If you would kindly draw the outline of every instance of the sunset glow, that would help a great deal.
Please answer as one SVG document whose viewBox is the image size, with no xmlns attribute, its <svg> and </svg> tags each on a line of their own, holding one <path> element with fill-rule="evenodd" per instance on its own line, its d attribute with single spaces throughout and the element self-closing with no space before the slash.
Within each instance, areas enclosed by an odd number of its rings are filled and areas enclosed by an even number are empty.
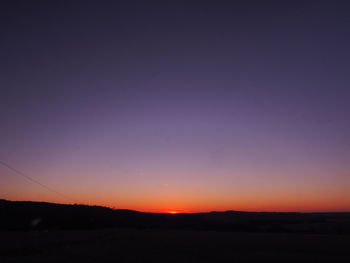
<svg viewBox="0 0 350 263">
<path fill-rule="evenodd" d="M 169 214 L 178 214 L 178 212 L 174 211 L 168 211 Z"/>
</svg>

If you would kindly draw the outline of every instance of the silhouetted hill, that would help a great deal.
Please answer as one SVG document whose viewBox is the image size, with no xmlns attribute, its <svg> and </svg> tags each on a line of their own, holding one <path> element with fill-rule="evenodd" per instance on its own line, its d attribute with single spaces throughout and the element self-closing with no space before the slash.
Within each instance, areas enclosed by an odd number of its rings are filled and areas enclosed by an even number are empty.
<svg viewBox="0 0 350 263">
<path fill-rule="evenodd" d="M 146 213 L 129 210 L 116 210 L 105 207 L 81 205 L 70 205 L 39 202 L 15 201 L 0 200 L 0 230 L 37 230 L 60 229 L 89 229 L 112 228 L 127 228 L 150 229 L 154 228 L 202 230 L 228 231 L 243 232 L 277 232 L 346 234 L 350 234 L 350 213 L 285 213 L 263 212 L 245 212 L 233 211 L 187 214 L 178 214 Z"/>
</svg>

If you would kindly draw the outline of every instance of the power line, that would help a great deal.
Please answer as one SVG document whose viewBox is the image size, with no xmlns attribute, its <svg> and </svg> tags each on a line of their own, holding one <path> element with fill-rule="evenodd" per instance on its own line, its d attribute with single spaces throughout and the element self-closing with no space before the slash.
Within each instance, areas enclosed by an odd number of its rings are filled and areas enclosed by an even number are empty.
<svg viewBox="0 0 350 263">
<path fill-rule="evenodd" d="M 60 196 L 65 199 L 67 199 L 72 202 L 74 203 L 70 198 L 63 194 L 42 183 L 34 179 L 20 171 L 11 166 L 6 163 L 2 161 L 0 161 L 0 164 L 6 167 L 17 174 L 38 185 L 39 185 L 44 188 L 51 192 L 52 192 Z"/>
</svg>

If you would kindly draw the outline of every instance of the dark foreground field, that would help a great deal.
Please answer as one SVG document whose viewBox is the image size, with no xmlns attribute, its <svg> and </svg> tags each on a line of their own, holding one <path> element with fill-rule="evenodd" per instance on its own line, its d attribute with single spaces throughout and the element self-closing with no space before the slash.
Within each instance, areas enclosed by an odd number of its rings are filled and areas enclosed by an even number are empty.
<svg viewBox="0 0 350 263">
<path fill-rule="evenodd" d="M 249 233 L 227 232 L 180 230 L 170 230 L 154 229 L 150 230 L 122 229 L 107 229 L 103 230 L 80 230 L 36 232 L 0 232 L 1 255 L 0 262 L 349 262 L 350 258 L 349 254 L 350 236 L 346 235 L 335 235 L 283 233 Z"/>
<path fill-rule="evenodd" d="M 77 205 L 62 205 L 49 203 L 27 202 L 13 202 L 0 199 L 0 263 L 7 262 L 350 262 L 350 213 L 253 213 L 234 211 L 168 215 L 170 214 L 143 213 L 127 210 L 115 210 L 104 207 Z"/>
</svg>

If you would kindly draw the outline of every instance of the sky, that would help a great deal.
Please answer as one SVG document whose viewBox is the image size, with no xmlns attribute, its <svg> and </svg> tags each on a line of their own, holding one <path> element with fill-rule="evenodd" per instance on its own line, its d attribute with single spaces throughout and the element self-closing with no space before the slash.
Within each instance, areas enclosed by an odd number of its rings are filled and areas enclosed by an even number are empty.
<svg viewBox="0 0 350 263">
<path fill-rule="evenodd" d="M 0 160 L 54 191 L 49 190 L 18 174 L 4 165 L 0 165 L 0 199 L 90 204 L 143 211 L 160 212 L 172 211 L 187 212 L 237 210 L 252 211 L 350 211 L 350 30 L 349 3 L 344 1 L 74 1 L 2 1 L 0 11 Z"/>
</svg>

